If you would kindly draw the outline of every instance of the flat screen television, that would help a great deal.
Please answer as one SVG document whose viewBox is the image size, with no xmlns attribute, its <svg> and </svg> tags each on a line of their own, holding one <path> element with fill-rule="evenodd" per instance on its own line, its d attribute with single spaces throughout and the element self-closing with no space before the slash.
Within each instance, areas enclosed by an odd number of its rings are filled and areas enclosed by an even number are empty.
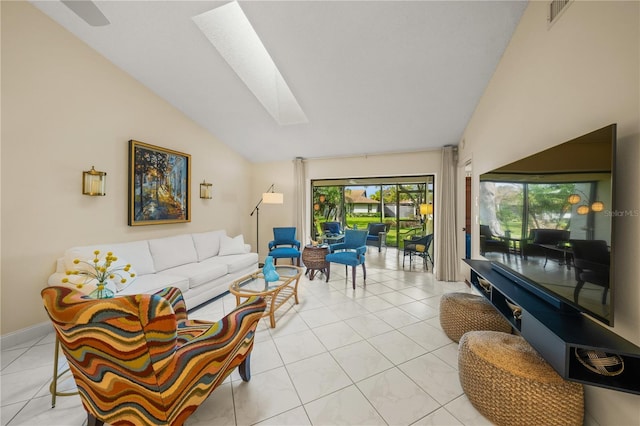
<svg viewBox="0 0 640 426">
<path fill-rule="evenodd" d="M 613 325 L 614 274 L 613 269 L 614 244 L 613 239 L 615 154 L 616 150 L 616 123 L 605 127 L 481 175 L 479 193 L 480 253 L 492 262 L 493 269 L 509 277 L 546 301 L 560 307 L 571 307 L 609 325 Z"/>
</svg>

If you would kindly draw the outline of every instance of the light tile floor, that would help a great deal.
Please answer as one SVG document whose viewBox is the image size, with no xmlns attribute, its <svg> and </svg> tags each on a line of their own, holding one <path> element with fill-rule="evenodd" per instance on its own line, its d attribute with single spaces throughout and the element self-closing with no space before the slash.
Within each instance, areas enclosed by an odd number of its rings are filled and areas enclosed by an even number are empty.
<svg viewBox="0 0 640 426">
<path fill-rule="evenodd" d="M 300 304 L 281 308 L 277 313 L 277 328 L 270 328 L 268 318 L 260 320 L 251 361 L 252 379 L 246 384 L 235 371 L 187 421 L 188 425 L 483 425 L 491 424 L 473 408 L 460 387 L 457 369 L 457 344 L 448 339 L 440 328 L 438 314 L 440 295 L 453 291 L 472 291 L 463 283 L 437 282 L 430 270 L 425 273 L 420 262 L 402 270 L 402 257 L 391 247 L 379 253 L 370 248 L 367 257 L 367 278 L 365 286 L 362 276 L 362 269 L 358 267 L 356 291 L 351 288 L 351 276 L 346 277 L 342 265 L 334 265 L 329 283 L 322 274 L 311 281 L 303 276 L 299 285 Z M 58 397 L 56 407 L 52 409 L 49 387 L 53 364 L 54 337 L 53 333 L 42 338 L 13 348 L 2 348 L 1 367 L 1 425 L 82 425 L 86 423 L 86 415 L 77 396 Z M 235 307 L 235 299 L 228 295 L 188 314 L 190 318 L 217 320 Z M 60 386 L 68 389 L 74 385 L 69 378 Z"/>
</svg>

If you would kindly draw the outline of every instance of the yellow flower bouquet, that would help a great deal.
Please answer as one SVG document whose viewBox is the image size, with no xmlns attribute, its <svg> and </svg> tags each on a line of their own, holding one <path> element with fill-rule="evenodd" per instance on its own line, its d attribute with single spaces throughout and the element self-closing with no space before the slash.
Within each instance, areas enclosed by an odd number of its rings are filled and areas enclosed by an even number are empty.
<svg viewBox="0 0 640 426">
<path fill-rule="evenodd" d="M 122 291 L 128 281 L 134 279 L 136 275 L 130 264 L 125 264 L 118 262 L 118 258 L 111 252 L 107 252 L 105 256 L 101 258 L 99 249 L 93 252 L 94 256 L 93 260 L 81 260 L 77 258 L 73 260 L 73 264 L 78 266 L 76 268 L 66 271 L 66 277 L 62 278 L 62 283 L 66 284 L 72 282 L 79 290 L 89 284 L 96 284 L 96 289 L 88 295 L 95 298 L 108 298 L 114 296 L 114 292 L 107 287 L 108 283 L 113 282 L 116 292 Z"/>
</svg>

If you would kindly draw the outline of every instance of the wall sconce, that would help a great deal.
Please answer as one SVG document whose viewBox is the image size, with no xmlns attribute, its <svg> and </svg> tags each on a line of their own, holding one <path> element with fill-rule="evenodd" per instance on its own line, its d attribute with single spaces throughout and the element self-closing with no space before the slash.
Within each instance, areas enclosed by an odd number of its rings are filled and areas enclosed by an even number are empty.
<svg viewBox="0 0 640 426">
<path fill-rule="evenodd" d="M 206 180 L 202 180 L 204 181 L 200 184 L 200 198 L 203 199 L 212 199 L 212 184 L 210 183 L 206 183 Z"/>
<path fill-rule="evenodd" d="M 83 171 L 83 194 L 93 196 L 102 196 L 106 195 L 105 191 L 106 181 L 106 172 L 96 171 L 93 165 L 90 171 Z"/>
</svg>

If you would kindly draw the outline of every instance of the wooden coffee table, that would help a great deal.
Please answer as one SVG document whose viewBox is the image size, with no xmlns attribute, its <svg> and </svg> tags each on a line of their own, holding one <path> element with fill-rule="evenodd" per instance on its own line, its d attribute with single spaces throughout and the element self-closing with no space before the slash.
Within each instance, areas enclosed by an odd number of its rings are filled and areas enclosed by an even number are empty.
<svg viewBox="0 0 640 426">
<path fill-rule="evenodd" d="M 296 304 L 298 304 L 297 288 L 303 269 L 300 267 L 285 265 L 274 267 L 279 275 L 279 280 L 275 282 L 270 282 L 268 288 L 265 284 L 264 277 L 261 269 L 253 273 L 242 277 L 234 281 L 230 286 L 229 290 L 231 294 L 235 295 L 237 305 L 241 304 L 243 300 L 253 296 L 261 296 L 265 298 L 268 308 L 262 317 L 269 316 L 270 320 L 270 326 L 274 329 L 276 325 L 274 313 L 280 307 L 293 296 Z"/>
</svg>

